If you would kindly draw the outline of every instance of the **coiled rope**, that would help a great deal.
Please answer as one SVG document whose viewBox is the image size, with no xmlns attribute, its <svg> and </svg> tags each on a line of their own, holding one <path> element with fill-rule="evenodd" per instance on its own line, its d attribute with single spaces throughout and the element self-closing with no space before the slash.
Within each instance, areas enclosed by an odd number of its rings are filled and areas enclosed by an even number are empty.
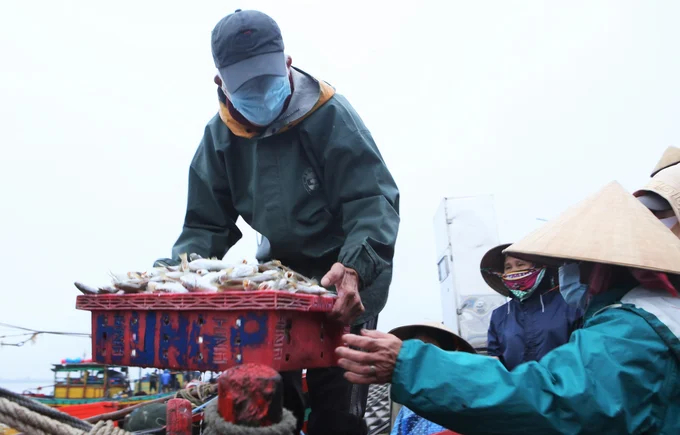
<svg viewBox="0 0 680 435">
<path fill-rule="evenodd" d="M 225 421 L 218 412 L 217 405 L 217 401 L 213 401 L 206 406 L 204 413 L 204 418 L 206 426 L 203 432 L 204 435 L 290 435 L 295 433 L 296 425 L 296 419 L 290 411 L 284 408 L 282 419 L 279 423 L 266 427 L 253 427 L 239 426 Z"/>
<path fill-rule="evenodd" d="M 33 435 L 133 435 L 122 429 L 115 427 L 112 422 L 101 422 L 87 430 L 83 430 L 53 419 L 26 408 L 5 398 L 0 398 L 0 422 L 20 431 Z"/>
<path fill-rule="evenodd" d="M 199 384 L 201 385 L 191 387 L 177 391 L 174 398 L 179 398 L 188 400 L 195 406 L 199 406 L 206 402 L 211 396 L 217 393 L 217 386 L 214 384 Z"/>
<path fill-rule="evenodd" d="M 92 429 L 92 424 L 86 422 L 36 401 L 0 387 L 0 398 L 4 398 L 38 414 L 48 417 L 52 419 L 83 431 L 88 431 Z"/>
</svg>

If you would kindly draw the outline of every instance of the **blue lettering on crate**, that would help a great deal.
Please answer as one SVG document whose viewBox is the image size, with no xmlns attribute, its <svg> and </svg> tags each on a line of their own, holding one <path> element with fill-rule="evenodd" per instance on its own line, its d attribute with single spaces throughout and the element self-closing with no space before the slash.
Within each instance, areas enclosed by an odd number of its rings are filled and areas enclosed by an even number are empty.
<svg viewBox="0 0 680 435">
<path fill-rule="evenodd" d="M 189 335 L 189 321 L 188 316 L 181 312 L 169 313 L 171 312 L 159 312 L 160 321 L 159 325 L 160 329 L 159 355 L 158 357 L 160 362 L 163 367 L 172 368 L 180 368 L 186 365 L 187 355 L 189 348 L 188 341 Z M 173 327 L 172 319 L 176 319 L 177 328 Z"/>
<path fill-rule="evenodd" d="M 154 339 L 156 324 L 156 314 L 152 311 L 147 311 L 143 312 L 144 326 L 143 330 L 141 330 L 140 312 L 135 311 L 131 314 L 130 323 L 130 330 L 132 346 L 131 347 L 134 351 L 131 356 L 131 361 L 134 366 L 153 367 L 154 365 L 155 350 Z"/>
<path fill-rule="evenodd" d="M 111 361 L 115 364 L 122 364 L 125 353 L 125 316 L 119 313 L 114 313 L 114 324 L 112 330 L 112 338 L 111 336 L 112 350 Z"/>
<path fill-rule="evenodd" d="M 95 343 L 95 350 L 96 360 L 99 362 L 114 364 L 122 364 L 125 351 L 125 325 L 124 316 L 119 313 L 104 313 L 97 316 Z M 109 315 L 113 315 L 113 325 L 108 324 Z M 108 353 L 109 343 L 110 344 L 111 354 Z"/>
<path fill-rule="evenodd" d="M 107 362 L 107 350 L 106 350 L 109 334 L 112 334 L 113 330 L 107 324 L 107 314 L 98 314 L 96 318 L 96 331 L 94 331 L 94 360 L 101 363 Z"/>
<path fill-rule="evenodd" d="M 266 312 L 261 314 L 250 312 L 244 315 L 239 317 L 240 322 L 230 328 L 230 341 L 232 357 L 237 363 L 243 362 L 242 357 L 242 347 L 259 347 L 265 343 L 267 336 L 267 327 L 268 315 Z"/>
<path fill-rule="evenodd" d="M 229 360 L 230 350 L 227 343 L 229 331 L 228 325 L 231 318 L 229 317 L 218 317 L 214 316 L 212 320 L 213 324 L 213 334 L 210 339 L 215 341 L 212 346 L 208 349 L 209 358 L 207 360 L 212 362 L 213 366 L 220 366 L 226 364 Z"/>
<path fill-rule="evenodd" d="M 187 363 L 191 365 L 192 361 L 196 368 L 207 370 L 211 368 L 216 361 L 212 360 L 214 349 L 227 339 L 223 336 L 219 335 L 220 331 L 219 325 L 225 322 L 213 319 L 213 323 L 216 323 L 215 328 L 216 334 L 210 335 L 203 333 L 202 328 L 207 325 L 202 316 L 191 323 L 191 328 L 189 332 L 189 337 L 187 359 Z"/>
</svg>

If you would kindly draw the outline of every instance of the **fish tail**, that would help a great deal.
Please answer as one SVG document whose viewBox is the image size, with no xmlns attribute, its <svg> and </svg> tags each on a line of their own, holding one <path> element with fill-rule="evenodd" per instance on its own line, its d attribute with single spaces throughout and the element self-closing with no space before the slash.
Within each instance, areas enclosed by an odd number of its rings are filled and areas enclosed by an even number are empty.
<svg viewBox="0 0 680 435">
<path fill-rule="evenodd" d="M 181 262 L 181 270 L 184 271 L 185 271 L 189 269 L 189 265 L 187 253 L 183 253 L 179 255 Z"/>
</svg>

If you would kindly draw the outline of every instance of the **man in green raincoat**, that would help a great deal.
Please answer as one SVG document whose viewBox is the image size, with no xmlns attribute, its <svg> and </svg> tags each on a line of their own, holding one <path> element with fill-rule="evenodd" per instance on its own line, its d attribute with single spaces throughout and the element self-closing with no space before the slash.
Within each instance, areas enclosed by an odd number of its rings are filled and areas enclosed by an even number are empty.
<svg viewBox="0 0 680 435">
<path fill-rule="evenodd" d="M 422 416 L 451 430 L 465 434 L 680 434 L 680 304 L 678 275 L 680 271 L 680 241 L 638 201 L 617 183 L 611 183 L 599 192 L 505 250 L 513 256 L 543 262 L 566 262 L 560 268 L 560 290 L 569 304 L 587 307 L 584 327 L 572 333 L 569 342 L 551 351 L 538 361 L 526 362 L 509 371 L 496 358 L 460 352 L 447 352 L 418 340 L 401 341 L 393 335 L 370 331 L 343 337 L 346 343 L 364 351 L 342 347 L 337 349 L 340 365 L 348 370 L 346 378 L 360 384 L 390 382 L 392 398 Z"/>
<path fill-rule="evenodd" d="M 340 322 L 353 325 L 354 330 L 376 328 L 378 314 L 385 305 L 392 274 L 392 262 L 399 223 L 399 191 L 369 131 L 351 105 L 329 85 L 292 66 L 292 59 L 284 53 L 284 45 L 278 25 L 262 12 L 238 10 L 219 21 L 212 33 L 212 52 L 218 72 L 214 82 L 218 85 L 219 112 L 206 126 L 203 138 L 190 166 L 187 210 L 183 229 L 172 250 L 173 259 L 158 260 L 157 264 L 176 262 L 181 253 L 196 253 L 204 257 L 221 256 L 243 236 L 235 224 L 239 216 L 267 239 L 269 249 L 258 252 L 258 261 L 275 259 L 307 276 L 320 278 L 323 286 L 335 286 L 339 297 L 331 315 Z M 368 388 L 354 386 L 345 380 L 341 368 L 308 370 L 307 377 L 311 409 L 308 426 L 310 434 L 361 434 L 367 431 L 363 420 Z M 301 373 L 284 373 L 286 407 L 295 413 L 301 427 L 305 408 L 302 402 Z"/>
</svg>

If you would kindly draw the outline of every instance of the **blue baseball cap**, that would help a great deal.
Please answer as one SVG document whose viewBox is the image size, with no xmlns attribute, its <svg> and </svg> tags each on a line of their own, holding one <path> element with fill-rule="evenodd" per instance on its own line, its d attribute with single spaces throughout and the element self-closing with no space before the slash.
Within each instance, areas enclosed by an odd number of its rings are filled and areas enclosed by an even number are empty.
<svg viewBox="0 0 680 435">
<path fill-rule="evenodd" d="M 280 30 L 276 22 L 269 16 L 259 11 L 239 9 L 220 20 L 212 31 L 212 52 L 215 64 L 228 92 L 234 92 L 242 85 L 253 78 L 265 75 L 284 76 L 288 74 L 283 42 Z"/>
</svg>

